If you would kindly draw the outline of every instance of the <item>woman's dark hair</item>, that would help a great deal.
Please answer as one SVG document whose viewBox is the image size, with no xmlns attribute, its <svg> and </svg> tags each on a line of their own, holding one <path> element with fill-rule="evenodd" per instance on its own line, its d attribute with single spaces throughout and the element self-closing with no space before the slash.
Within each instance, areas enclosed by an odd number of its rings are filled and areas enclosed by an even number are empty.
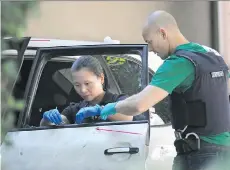
<svg viewBox="0 0 230 170">
<path fill-rule="evenodd" d="M 71 68 L 72 73 L 73 72 L 81 70 L 82 68 L 86 68 L 88 69 L 95 74 L 95 75 L 100 76 L 103 71 L 102 67 L 100 63 L 95 57 L 89 56 L 82 56 L 76 60 L 73 64 Z"/>
</svg>

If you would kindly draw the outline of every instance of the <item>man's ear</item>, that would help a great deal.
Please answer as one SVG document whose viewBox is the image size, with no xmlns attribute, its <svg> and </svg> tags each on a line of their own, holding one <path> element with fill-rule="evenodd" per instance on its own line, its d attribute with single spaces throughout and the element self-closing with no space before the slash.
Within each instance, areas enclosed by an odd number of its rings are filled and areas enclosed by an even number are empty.
<svg viewBox="0 0 230 170">
<path fill-rule="evenodd" d="M 166 39 L 167 38 L 167 34 L 165 30 L 166 29 L 160 28 L 160 33 L 163 39 Z"/>
</svg>

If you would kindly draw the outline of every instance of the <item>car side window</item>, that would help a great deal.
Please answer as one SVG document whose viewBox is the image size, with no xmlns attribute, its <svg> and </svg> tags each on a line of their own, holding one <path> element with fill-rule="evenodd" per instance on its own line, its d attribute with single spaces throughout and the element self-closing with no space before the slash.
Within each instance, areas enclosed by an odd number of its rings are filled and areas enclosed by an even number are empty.
<svg viewBox="0 0 230 170">
<path fill-rule="evenodd" d="M 141 57 L 139 60 L 135 58 L 131 58 L 131 57 L 124 58 L 117 56 L 105 56 L 105 59 L 111 71 L 114 76 L 115 80 L 116 80 L 121 91 L 121 92 L 126 94 L 131 95 L 135 94 L 141 91 Z M 149 78 L 152 78 L 152 74 L 149 73 Z"/>
</svg>

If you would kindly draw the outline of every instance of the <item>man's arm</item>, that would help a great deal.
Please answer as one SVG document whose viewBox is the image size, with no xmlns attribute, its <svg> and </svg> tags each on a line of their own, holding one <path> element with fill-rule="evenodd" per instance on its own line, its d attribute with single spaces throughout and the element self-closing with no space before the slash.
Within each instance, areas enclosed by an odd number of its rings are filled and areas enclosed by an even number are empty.
<svg viewBox="0 0 230 170">
<path fill-rule="evenodd" d="M 133 116 L 123 115 L 125 114 L 123 114 L 118 113 L 114 115 L 110 115 L 108 118 L 109 120 L 114 121 L 132 121 L 133 120 Z M 117 102 L 120 101 L 121 101 L 128 98 L 128 96 L 123 94 L 121 95 L 117 98 Z"/>
<path fill-rule="evenodd" d="M 127 115 L 137 115 L 144 112 L 154 105 L 161 101 L 162 100 L 166 97 L 167 97 L 169 93 L 166 91 L 158 87 L 150 85 L 149 85 L 139 93 L 130 97 L 125 100 L 118 102 L 116 106 L 116 111 L 119 113 Z"/>
</svg>

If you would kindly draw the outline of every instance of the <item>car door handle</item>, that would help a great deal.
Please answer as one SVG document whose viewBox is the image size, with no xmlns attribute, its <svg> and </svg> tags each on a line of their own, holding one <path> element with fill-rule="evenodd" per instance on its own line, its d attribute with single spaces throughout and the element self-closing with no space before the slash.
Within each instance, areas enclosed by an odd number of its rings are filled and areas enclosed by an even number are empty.
<svg viewBox="0 0 230 170">
<path fill-rule="evenodd" d="M 139 148 L 135 147 L 118 147 L 114 148 L 110 148 L 105 150 L 104 153 L 106 155 L 120 154 L 125 153 L 131 154 L 135 154 L 139 152 Z"/>
</svg>

